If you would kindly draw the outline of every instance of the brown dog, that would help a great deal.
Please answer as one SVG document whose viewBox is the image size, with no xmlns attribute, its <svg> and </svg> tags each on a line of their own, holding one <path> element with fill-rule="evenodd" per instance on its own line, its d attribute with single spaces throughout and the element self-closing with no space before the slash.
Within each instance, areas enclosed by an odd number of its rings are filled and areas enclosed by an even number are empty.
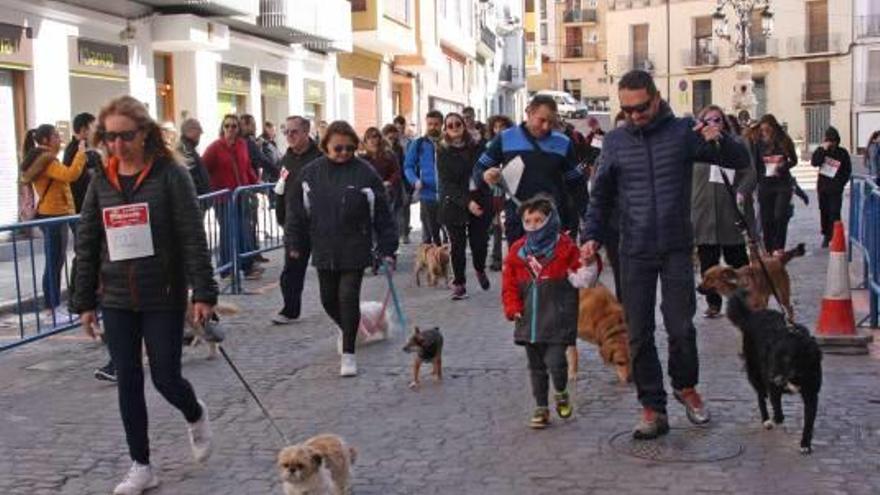
<svg viewBox="0 0 880 495">
<path fill-rule="evenodd" d="M 204 337 L 204 330 L 199 323 L 194 322 L 193 304 L 190 299 L 187 304 L 185 319 L 184 342 L 189 341 L 189 346 L 194 348 L 202 343 L 206 343 L 208 350 L 207 360 L 214 359 L 217 355 L 217 343 L 208 341 Z M 240 308 L 234 304 L 222 302 L 218 301 L 214 308 L 214 313 L 220 316 L 230 316 L 240 313 Z"/>
<path fill-rule="evenodd" d="M 351 493 L 351 465 L 356 462 L 357 453 L 355 449 L 347 445 L 343 439 L 336 435 L 322 434 L 313 437 L 299 444 L 286 447 L 278 454 L 277 465 L 282 482 L 284 493 L 288 495 L 345 495 Z"/>
<path fill-rule="evenodd" d="M 629 346 L 628 337 L 628 329 L 625 321 L 623 308 L 611 291 L 602 285 L 591 288 L 580 289 L 579 296 L 578 334 L 580 339 L 597 345 L 604 362 L 614 367 L 620 383 L 628 383 L 631 379 Z M 570 378 L 576 377 L 578 366 L 578 356 L 576 346 L 570 346 L 567 351 Z"/>
<path fill-rule="evenodd" d="M 723 296 L 731 295 L 738 288 L 746 289 L 749 295 L 748 301 L 752 310 L 768 309 L 769 300 L 773 293 L 771 288 L 758 260 L 752 255 L 748 265 L 735 269 L 727 266 L 717 265 L 710 268 L 703 274 L 701 283 L 698 287 L 698 292 L 705 294 L 713 291 Z M 795 248 L 785 252 L 779 256 L 760 256 L 776 289 L 782 305 L 790 315 L 794 315 L 790 300 L 791 293 L 789 276 L 787 272 L 786 266 L 793 258 L 803 256 L 805 252 L 805 246 L 802 242 Z"/>
<path fill-rule="evenodd" d="M 415 353 L 412 370 L 413 376 L 413 380 L 409 386 L 412 390 L 418 388 L 420 384 L 420 368 L 422 363 L 432 362 L 432 371 L 435 381 L 442 381 L 442 359 L 443 337 L 438 327 L 425 330 L 415 327 L 413 332 L 403 349 L 404 352 Z"/>
<path fill-rule="evenodd" d="M 439 246 L 431 244 L 422 244 L 417 248 L 416 252 L 414 274 L 416 287 L 421 285 L 420 274 L 424 271 L 427 273 L 428 285 L 435 288 L 442 277 L 447 286 L 449 282 L 450 246 L 446 244 Z"/>
</svg>

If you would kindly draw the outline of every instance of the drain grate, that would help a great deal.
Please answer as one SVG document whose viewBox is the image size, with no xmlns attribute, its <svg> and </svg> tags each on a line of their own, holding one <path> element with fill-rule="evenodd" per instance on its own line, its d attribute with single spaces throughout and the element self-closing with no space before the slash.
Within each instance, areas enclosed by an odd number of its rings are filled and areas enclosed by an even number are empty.
<svg viewBox="0 0 880 495">
<path fill-rule="evenodd" d="M 609 442 L 613 450 L 620 454 L 653 461 L 672 463 L 684 463 L 715 462 L 733 458 L 743 454 L 744 448 L 742 444 L 725 436 L 718 432 L 707 428 L 694 428 L 680 429 L 674 428 L 666 435 L 656 440 L 646 441 L 633 439 L 631 431 L 620 432 L 611 437 Z"/>
</svg>

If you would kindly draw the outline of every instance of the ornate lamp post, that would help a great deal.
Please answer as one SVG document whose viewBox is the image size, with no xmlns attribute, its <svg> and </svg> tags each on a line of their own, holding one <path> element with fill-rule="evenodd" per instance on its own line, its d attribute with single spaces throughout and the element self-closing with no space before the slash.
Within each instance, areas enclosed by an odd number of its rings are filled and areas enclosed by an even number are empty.
<svg viewBox="0 0 880 495">
<path fill-rule="evenodd" d="M 770 0 L 717 0 L 716 9 L 712 16 L 713 22 L 713 35 L 717 38 L 728 40 L 733 42 L 739 56 L 736 71 L 736 82 L 733 89 L 732 108 L 738 113 L 741 121 L 747 122 L 754 114 L 758 103 L 753 91 L 752 70 L 748 62 L 752 42 L 750 34 L 752 21 L 751 15 L 754 10 L 761 10 L 761 26 L 763 36 L 771 36 L 773 29 L 774 14 L 770 11 Z M 733 34 L 731 34 L 728 18 L 724 10 L 729 7 L 733 11 L 734 17 Z"/>
</svg>

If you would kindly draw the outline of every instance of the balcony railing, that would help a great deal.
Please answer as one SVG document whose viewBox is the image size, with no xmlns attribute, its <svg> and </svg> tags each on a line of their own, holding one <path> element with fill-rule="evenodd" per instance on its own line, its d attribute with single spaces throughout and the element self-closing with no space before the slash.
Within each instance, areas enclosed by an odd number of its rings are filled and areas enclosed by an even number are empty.
<svg viewBox="0 0 880 495">
<path fill-rule="evenodd" d="M 653 74 L 655 65 L 653 62 L 654 57 L 650 54 L 646 55 L 642 54 L 630 54 L 626 55 L 620 56 L 618 60 L 618 68 L 620 75 L 635 69 L 643 70 Z"/>
<path fill-rule="evenodd" d="M 599 49 L 597 44 L 593 43 L 582 43 L 578 44 L 566 44 L 564 47 L 564 58 L 570 58 L 597 59 L 599 58 Z"/>
<path fill-rule="evenodd" d="M 857 83 L 856 88 L 858 103 L 864 105 L 880 105 L 880 80 L 876 81 L 870 81 Z"/>
<path fill-rule="evenodd" d="M 563 19 L 565 23 L 587 23 L 591 22 L 594 23 L 598 21 L 598 16 L 597 9 L 574 9 L 565 11 Z"/>
<path fill-rule="evenodd" d="M 880 15 L 876 14 L 874 15 L 857 16 L 856 21 L 856 29 L 857 37 L 880 37 Z"/>
<path fill-rule="evenodd" d="M 502 82 L 510 83 L 522 81 L 526 79 L 526 73 L 524 68 L 520 67 L 516 67 L 510 64 L 503 66 L 500 72 L 499 79 Z"/>
<path fill-rule="evenodd" d="M 812 81 L 803 84 L 802 91 L 802 101 L 805 103 L 827 102 L 831 100 L 831 81 Z"/>
<path fill-rule="evenodd" d="M 487 46 L 494 51 L 497 46 L 497 38 L 495 34 L 492 30 L 485 26 L 481 24 L 480 34 L 480 38 L 482 42 Z"/>
<path fill-rule="evenodd" d="M 692 49 L 683 50 L 683 65 L 686 67 L 700 67 L 715 66 L 719 64 L 719 55 L 712 42 L 705 45 L 699 45 Z"/>
<path fill-rule="evenodd" d="M 791 56 L 806 55 L 822 53 L 839 53 L 844 50 L 843 37 L 840 33 L 829 33 L 825 34 L 816 34 L 789 38 L 787 44 L 787 54 Z"/>
<path fill-rule="evenodd" d="M 778 56 L 778 39 L 759 36 L 761 37 L 752 37 L 748 52 L 748 58 L 771 57 Z M 740 56 L 739 50 L 732 44 L 728 43 L 730 59 L 738 60 Z"/>
</svg>

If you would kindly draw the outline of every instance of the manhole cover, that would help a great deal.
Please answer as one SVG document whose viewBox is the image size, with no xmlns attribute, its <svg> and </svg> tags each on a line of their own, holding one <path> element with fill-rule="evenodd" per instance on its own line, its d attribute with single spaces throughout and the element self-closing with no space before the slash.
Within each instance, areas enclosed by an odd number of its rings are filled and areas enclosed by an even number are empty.
<svg viewBox="0 0 880 495">
<path fill-rule="evenodd" d="M 720 461 L 733 458 L 741 455 L 744 449 L 742 444 L 710 429 L 702 428 L 690 428 L 686 429 L 672 429 L 669 434 L 656 440 L 633 440 L 631 430 L 615 434 L 609 441 L 612 448 L 618 453 L 638 458 L 668 463 L 681 462 L 688 463 Z"/>
</svg>

